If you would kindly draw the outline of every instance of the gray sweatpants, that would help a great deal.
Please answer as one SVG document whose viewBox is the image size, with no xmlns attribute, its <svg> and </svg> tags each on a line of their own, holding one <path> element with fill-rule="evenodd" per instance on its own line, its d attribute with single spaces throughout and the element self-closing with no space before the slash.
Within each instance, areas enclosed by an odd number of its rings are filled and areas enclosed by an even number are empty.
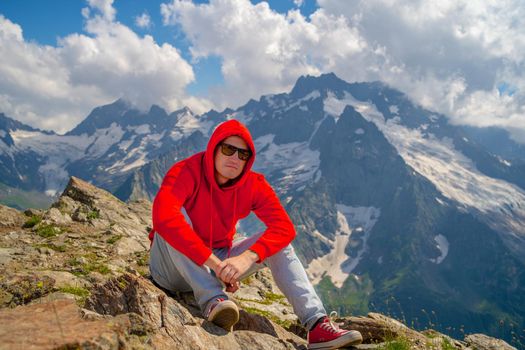
<svg viewBox="0 0 525 350">
<path fill-rule="evenodd" d="M 205 266 L 199 266 L 190 259 L 169 245 L 160 235 L 156 233 L 150 252 L 150 272 L 152 277 L 159 285 L 168 290 L 180 292 L 188 292 L 193 291 L 196 300 L 203 312 L 211 301 L 220 298 L 228 299 L 223 289 L 223 283 Z M 307 275 L 292 246 L 288 246 L 267 259 L 261 264 L 254 264 L 240 279 L 242 280 L 265 266 L 269 267 L 277 286 L 284 294 L 292 306 L 302 325 L 309 329 L 321 317 L 327 314 Z M 262 233 L 234 241 L 230 256 L 237 256 L 253 245 Z M 224 260 L 228 253 L 228 248 L 217 248 L 212 251 L 220 260 Z"/>
</svg>

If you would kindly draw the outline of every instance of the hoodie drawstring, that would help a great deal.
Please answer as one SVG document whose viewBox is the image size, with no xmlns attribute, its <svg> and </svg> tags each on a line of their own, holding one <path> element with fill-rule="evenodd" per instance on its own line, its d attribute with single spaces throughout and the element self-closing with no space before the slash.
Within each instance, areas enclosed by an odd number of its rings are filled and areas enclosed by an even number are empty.
<svg viewBox="0 0 525 350">
<path fill-rule="evenodd" d="M 209 235 L 209 247 L 212 251 L 213 254 L 213 242 L 212 238 L 213 234 L 213 186 L 210 186 L 210 216 Z"/>
<path fill-rule="evenodd" d="M 236 231 L 235 224 L 236 213 L 237 199 L 237 188 L 235 189 L 234 190 L 233 209 L 232 226 L 234 230 L 235 231 Z M 229 258 L 231 253 L 232 245 L 232 240 L 229 241 L 228 249 L 228 253 L 227 257 Z M 237 232 L 234 232 L 234 236 L 235 234 Z"/>
</svg>

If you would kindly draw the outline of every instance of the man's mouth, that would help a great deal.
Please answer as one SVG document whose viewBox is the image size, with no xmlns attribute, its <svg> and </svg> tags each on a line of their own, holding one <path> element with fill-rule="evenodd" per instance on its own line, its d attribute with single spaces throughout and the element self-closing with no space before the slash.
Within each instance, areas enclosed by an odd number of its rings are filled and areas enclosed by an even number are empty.
<svg viewBox="0 0 525 350">
<path fill-rule="evenodd" d="M 232 164 L 225 164 L 226 167 L 231 168 L 237 170 L 238 167 L 236 165 Z"/>
</svg>

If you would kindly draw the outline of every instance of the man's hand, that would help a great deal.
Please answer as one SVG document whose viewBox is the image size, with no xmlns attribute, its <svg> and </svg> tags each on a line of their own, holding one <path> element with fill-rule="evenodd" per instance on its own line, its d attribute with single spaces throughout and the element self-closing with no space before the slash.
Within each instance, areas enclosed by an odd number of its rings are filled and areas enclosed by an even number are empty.
<svg viewBox="0 0 525 350">
<path fill-rule="evenodd" d="M 204 262 L 204 265 L 209 267 L 212 271 L 213 270 L 216 276 L 219 277 L 219 273 L 218 269 L 220 265 L 222 262 L 219 258 L 212 253 L 208 259 Z"/>
<path fill-rule="evenodd" d="M 220 263 L 217 269 L 218 273 L 217 275 L 221 280 L 227 284 L 231 284 L 238 283 L 239 278 L 259 259 L 258 255 L 252 251 L 248 250 L 237 256 L 226 259 Z"/>
</svg>

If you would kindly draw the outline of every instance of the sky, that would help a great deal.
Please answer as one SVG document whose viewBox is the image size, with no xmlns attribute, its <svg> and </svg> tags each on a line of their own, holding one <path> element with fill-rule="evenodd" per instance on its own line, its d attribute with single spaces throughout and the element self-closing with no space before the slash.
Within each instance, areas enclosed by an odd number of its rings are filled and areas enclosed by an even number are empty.
<svg viewBox="0 0 525 350">
<path fill-rule="evenodd" d="M 518 141 L 525 142 L 525 3 L 521 0 L 445 0 L 437 1 L 415 0 L 211 0 L 207 1 L 169 0 L 1 0 L 0 9 L 0 112 L 31 126 L 63 133 L 71 129 L 84 119 L 93 108 L 124 98 L 144 110 L 156 103 L 170 112 L 186 106 L 199 114 L 212 109 L 236 108 L 262 95 L 288 92 L 301 75 L 317 75 L 332 72 L 348 82 L 379 80 L 405 93 L 416 103 L 447 116 L 456 124 L 503 127 Z"/>
</svg>

